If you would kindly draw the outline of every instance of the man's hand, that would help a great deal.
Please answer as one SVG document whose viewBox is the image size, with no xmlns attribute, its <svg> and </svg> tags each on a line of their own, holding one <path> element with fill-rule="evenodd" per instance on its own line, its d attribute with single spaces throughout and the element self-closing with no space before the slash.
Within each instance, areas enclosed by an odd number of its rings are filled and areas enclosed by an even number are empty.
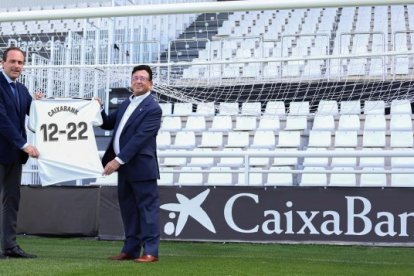
<svg viewBox="0 0 414 276">
<path fill-rule="evenodd" d="M 32 146 L 33 145 L 29 145 L 27 146 L 22 150 L 25 151 L 30 157 L 37 158 L 38 158 L 40 154 L 39 153 L 39 152 L 36 147 Z"/>
<path fill-rule="evenodd" d="M 115 171 L 119 169 L 120 165 L 120 163 L 114 159 L 113 160 L 106 164 L 105 169 L 104 167 L 104 172 L 103 174 L 105 175 L 109 175 L 113 173 Z"/>
<path fill-rule="evenodd" d="M 33 96 L 34 96 L 35 101 L 36 100 L 39 100 L 43 98 L 44 96 L 44 94 L 40 91 L 36 91 Z"/>
<path fill-rule="evenodd" d="M 98 102 L 101 107 L 102 108 L 103 108 L 103 104 L 101 99 L 98 97 L 93 97 L 95 101 L 96 100 Z"/>
</svg>

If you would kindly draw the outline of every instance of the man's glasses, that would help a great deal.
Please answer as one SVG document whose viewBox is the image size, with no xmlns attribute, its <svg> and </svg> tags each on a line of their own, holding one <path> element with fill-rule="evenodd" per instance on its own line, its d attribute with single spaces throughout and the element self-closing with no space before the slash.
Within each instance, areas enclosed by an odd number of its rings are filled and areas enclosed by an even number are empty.
<svg viewBox="0 0 414 276">
<path fill-rule="evenodd" d="M 149 80 L 149 78 L 140 76 L 134 76 L 133 78 L 132 76 L 132 81 L 137 81 L 144 82 Z"/>
</svg>

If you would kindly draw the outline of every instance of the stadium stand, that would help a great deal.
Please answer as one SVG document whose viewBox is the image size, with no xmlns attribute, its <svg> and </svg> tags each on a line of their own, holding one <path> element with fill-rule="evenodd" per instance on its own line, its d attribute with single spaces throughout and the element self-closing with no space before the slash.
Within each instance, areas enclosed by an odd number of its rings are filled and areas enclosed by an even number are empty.
<svg viewBox="0 0 414 276">
<path fill-rule="evenodd" d="M 162 185 L 216 185 L 371 186 L 390 186 L 406 174 L 383 177 L 394 168 L 412 168 L 410 157 L 330 157 L 322 156 L 304 157 L 292 156 L 278 157 L 277 153 L 296 152 L 318 153 L 331 152 L 386 151 L 413 148 L 412 107 L 412 79 L 414 60 L 411 53 L 414 36 L 414 5 L 409 5 L 323 8 L 126 17 L 0 22 L 0 48 L 16 45 L 26 49 L 28 65 L 23 80 L 31 90 L 39 89 L 54 97 L 87 97 L 98 96 L 105 100 L 107 109 L 115 108 L 120 97 L 115 93 L 117 88 L 128 88 L 130 64 L 149 63 L 155 67 L 154 87 L 163 111 L 163 120 L 158 140 L 161 170 L 173 168 L 174 172 L 162 172 Z M 107 7 L 113 5 L 132 5 L 126 1 L 68 1 L 58 4 L 52 0 L 30 7 L 2 7 L 2 11 L 15 11 Z M 108 141 L 109 133 L 96 130 L 99 148 L 103 151 Z M 185 3 L 198 2 L 184 0 L 160 1 L 150 3 Z M 183 153 L 189 156 L 164 157 L 163 153 Z M 24 180 L 31 184 L 37 184 L 36 176 L 30 175 Z M 248 178 L 239 175 L 247 168 L 253 170 Z M 31 162 L 26 169 L 35 169 L 36 165 Z M 227 153 L 231 155 L 219 156 L 214 153 Z M 150 4 L 143 0 L 134 4 Z M 388 56 L 389 51 L 401 54 Z M 259 156 L 266 152 L 270 156 Z"/>
</svg>

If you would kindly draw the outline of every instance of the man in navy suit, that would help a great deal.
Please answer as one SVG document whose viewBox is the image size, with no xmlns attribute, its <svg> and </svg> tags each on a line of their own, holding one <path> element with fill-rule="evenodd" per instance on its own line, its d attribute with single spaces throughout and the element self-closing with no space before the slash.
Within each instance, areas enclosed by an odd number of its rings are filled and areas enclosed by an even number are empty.
<svg viewBox="0 0 414 276">
<path fill-rule="evenodd" d="M 17 214 L 19 206 L 22 165 L 28 160 L 28 156 L 36 158 L 40 155 L 38 151 L 34 146 L 28 144 L 25 128 L 25 116 L 29 114 L 32 98 L 27 89 L 24 85 L 17 81 L 23 69 L 24 63 L 24 53 L 18 47 L 10 47 L 3 52 L 2 63 L 3 70 L 0 74 L 0 191 L 2 192 L 1 235 L 1 243 L 3 254 L 0 253 L 0 260 L 8 257 L 29 258 L 37 257 L 23 251 L 16 242 L 16 234 Z M 41 93 L 36 93 L 34 98 L 38 99 L 42 97 Z"/>
<path fill-rule="evenodd" d="M 108 259 L 115 260 L 128 260 L 133 259 L 137 262 L 158 262 L 158 250 L 160 237 L 159 222 L 159 198 L 157 186 L 157 179 L 159 179 L 159 170 L 156 149 L 156 137 L 161 124 L 162 111 L 156 99 L 151 95 L 152 83 L 152 71 L 150 67 L 145 65 L 140 65 L 133 68 L 131 79 L 131 87 L 134 94 L 124 101 L 116 111 L 108 115 L 102 111 L 103 122 L 102 129 L 113 130 L 113 136 L 105 153 L 102 160 L 104 167 L 104 174 L 108 175 L 118 170 L 118 198 L 124 227 L 125 237 L 124 246 L 119 254 Z"/>
</svg>

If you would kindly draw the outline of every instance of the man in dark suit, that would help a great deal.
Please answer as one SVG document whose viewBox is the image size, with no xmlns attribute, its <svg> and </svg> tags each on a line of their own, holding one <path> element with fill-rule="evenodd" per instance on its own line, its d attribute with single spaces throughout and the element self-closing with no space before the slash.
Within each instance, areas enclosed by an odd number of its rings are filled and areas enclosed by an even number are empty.
<svg viewBox="0 0 414 276">
<path fill-rule="evenodd" d="M 25 116 L 29 114 L 32 98 L 27 89 L 24 85 L 17 81 L 23 69 L 24 63 L 24 53 L 18 48 L 14 47 L 10 47 L 3 52 L 2 63 L 3 70 L 0 74 L 0 191 L 2 192 L 1 233 L 1 243 L 3 254 L 0 253 L 0 260 L 8 257 L 31 258 L 37 257 L 23 251 L 17 243 L 16 238 L 17 213 L 19 208 L 21 176 L 22 172 L 22 164 L 26 163 L 28 156 L 36 158 L 40 155 L 38 151 L 34 146 L 28 144 L 25 128 Z M 37 99 L 42 97 L 41 93 L 36 93 L 35 98 Z"/>
<path fill-rule="evenodd" d="M 104 174 L 108 175 L 118 170 L 118 198 L 124 227 L 125 237 L 124 246 L 119 254 L 108 259 L 115 260 L 128 260 L 133 259 L 137 262 L 158 262 L 158 251 L 160 235 L 159 224 L 159 198 L 157 186 L 157 179 L 159 179 L 159 170 L 156 149 L 156 137 L 161 124 L 162 111 L 156 99 L 151 95 L 152 83 L 152 72 L 150 67 L 145 65 L 133 67 L 131 79 L 131 88 L 134 94 L 123 102 L 117 110 L 108 116 L 102 111 L 103 122 L 102 129 L 113 130 L 113 136 L 105 153 L 102 160 L 104 167 Z"/>
</svg>

